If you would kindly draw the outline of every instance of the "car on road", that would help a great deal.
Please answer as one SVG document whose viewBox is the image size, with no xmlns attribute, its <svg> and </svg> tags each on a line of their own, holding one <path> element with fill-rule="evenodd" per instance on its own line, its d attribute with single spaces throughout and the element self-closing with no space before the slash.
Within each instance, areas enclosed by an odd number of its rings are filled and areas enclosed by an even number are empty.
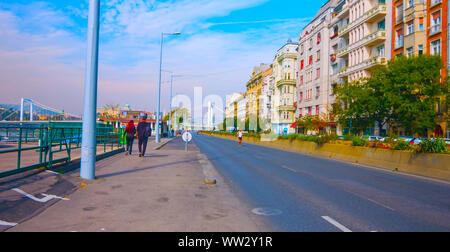
<svg viewBox="0 0 450 252">
<path fill-rule="evenodd" d="M 424 140 L 420 138 L 414 138 L 409 141 L 410 145 L 418 145 Z"/>
</svg>

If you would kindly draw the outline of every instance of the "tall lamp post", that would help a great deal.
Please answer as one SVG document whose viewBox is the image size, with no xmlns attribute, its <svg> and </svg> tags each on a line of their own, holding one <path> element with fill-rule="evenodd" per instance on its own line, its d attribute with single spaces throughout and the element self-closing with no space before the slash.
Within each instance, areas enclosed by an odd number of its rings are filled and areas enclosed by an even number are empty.
<svg viewBox="0 0 450 252">
<path fill-rule="evenodd" d="M 81 163 L 80 176 L 85 179 L 94 180 L 95 176 L 96 146 L 96 118 L 97 96 L 98 66 L 98 55 L 99 33 L 100 0 L 90 0 L 89 5 L 88 34 L 87 59 L 86 64 L 84 95 L 84 104 L 83 123 L 82 136 Z"/>
<path fill-rule="evenodd" d="M 160 107 L 161 87 L 161 78 L 162 66 L 163 46 L 163 40 L 165 35 L 169 36 L 174 35 L 178 35 L 182 34 L 178 32 L 176 33 L 161 33 L 161 39 L 160 46 L 161 44 L 160 53 L 160 67 L 159 74 L 158 91 L 157 108 L 157 112 L 156 125 L 157 123 L 156 130 L 156 135 L 155 142 L 158 143 L 160 142 Z"/>
</svg>

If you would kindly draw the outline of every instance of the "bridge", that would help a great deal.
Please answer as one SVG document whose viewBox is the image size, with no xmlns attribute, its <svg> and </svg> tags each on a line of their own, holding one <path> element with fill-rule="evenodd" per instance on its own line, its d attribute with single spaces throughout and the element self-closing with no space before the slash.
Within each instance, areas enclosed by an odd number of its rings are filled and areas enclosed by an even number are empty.
<svg viewBox="0 0 450 252">
<path fill-rule="evenodd" d="M 32 121 L 79 121 L 82 119 L 82 115 L 77 115 L 70 113 L 65 112 L 64 109 L 60 110 L 41 103 L 35 100 L 27 98 L 22 98 L 19 104 L 0 104 L 0 121 L 17 122 Z"/>
</svg>

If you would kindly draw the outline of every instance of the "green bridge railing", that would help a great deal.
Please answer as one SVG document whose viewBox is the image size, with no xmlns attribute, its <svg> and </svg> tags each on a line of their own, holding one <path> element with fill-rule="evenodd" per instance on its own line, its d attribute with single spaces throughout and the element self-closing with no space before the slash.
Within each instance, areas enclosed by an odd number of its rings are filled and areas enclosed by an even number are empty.
<svg viewBox="0 0 450 252">
<path fill-rule="evenodd" d="M 0 148 L 0 160 L 2 160 L 2 154 L 11 153 L 17 153 L 17 164 L 15 169 L 3 171 L 1 161 L 0 164 L 0 178 L 9 176 L 31 170 L 42 168 L 51 169 L 55 164 L 64 163 L 70 163 L 72 160 L 72 150 L 81 149 L 82 135 L 82 129 L 81 124 L 47 123 L 36 125 L 8 125 L 4 126 L 0 125 L 0 144 L 7 143 L 15 147 L 2 150 Z M 109 125 L 98 124 L 96 129 L 97 141 L 97 147 L 103 147 L 104 152 L 112 151 L 122 149 L 124 145 L 123 133 L 123 129 L 116 129 Z M 33 152 L 33 156 L 38 157 L 38 161 L 31 165 L 23 166 L 21 161 L 25 152 Z M 56 159 L 54 157 L 56 153 L 65 153 Z M 26 145 L 32 144 L 32 146 L 23 146 Z"/>
</svg>

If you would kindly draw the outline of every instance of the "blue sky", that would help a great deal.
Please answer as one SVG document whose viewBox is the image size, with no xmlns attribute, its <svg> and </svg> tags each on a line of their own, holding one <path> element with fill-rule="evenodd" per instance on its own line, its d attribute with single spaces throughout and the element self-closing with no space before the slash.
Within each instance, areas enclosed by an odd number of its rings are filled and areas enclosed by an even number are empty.
<svg viewBox="0 0 450 252">
<path fill-rule="evenodd" d="M 102 0 L 98 105 L 112 103 L 129 104 L 136 109 L 154 110 L 156 106 L 156 93 L 159 59 L 159 37 L 161 32 L 182 32 L 182 36 L 167 39 L 164 48 L 164 68 L 185 76 L 176 81 L 174 93 L 192 95 L 194 86 L 202 86 L 204 95 L 217 94 L 222 96 L 235 92 L 244 92 L 253 67 L 263 63 L 272 63 L 274 53 L 290 38 L 296 40 L 302 29 L 326 1 L 272 0 L 190 0 L 165 1 L 143 0 Z M 0 103 L 18 103 L 21 97 L 32 98 L 44 104 L 58 108 L 64 107 L 66 111 L 78 113 L 82 111 L 88 4 L 88 0 L 0 0 L 0 84 L 7 92 L 0 93 Z M 168 104 L 168 91 L 163 87 L 163 103 Z M 164 81 L 169 80 L 169 74 L 164 74 Z"/>
</svg>

